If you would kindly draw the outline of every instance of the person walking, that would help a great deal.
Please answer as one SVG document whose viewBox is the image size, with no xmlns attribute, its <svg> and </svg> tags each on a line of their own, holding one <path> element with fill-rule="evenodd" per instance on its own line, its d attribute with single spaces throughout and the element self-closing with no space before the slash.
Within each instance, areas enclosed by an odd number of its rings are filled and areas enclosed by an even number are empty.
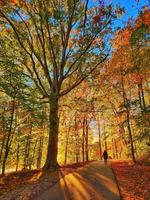
<svg viewBox="0 0 150 200">
<path fill-rule="evenodd" d="M 105 149 L 102 156 L 106 165 L 106 162 L 107 164 L 108 154 L 106 150 Z"/>
</svg>

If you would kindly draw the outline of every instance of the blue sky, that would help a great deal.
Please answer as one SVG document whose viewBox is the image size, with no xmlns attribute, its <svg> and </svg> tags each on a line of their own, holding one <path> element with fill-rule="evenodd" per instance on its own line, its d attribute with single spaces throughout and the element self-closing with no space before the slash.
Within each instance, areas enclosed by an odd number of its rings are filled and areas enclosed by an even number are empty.
<svg viewBox="0 0 150 200">
<path fill-rule="evenodd" d="M 124 7 L 125 7 L 126 12 L 122 17 L 120 20 L 120 23 L 123 24 L 130 18 L 133 17 L 135 20 L 136 16 L 137 18 L 138 12 L 140 9 L 142 7 L 146 5 L 149 6 L 150 4 L 150 0 L 139 0 L 138 4 L 137 5 L 136 0 L 113 0 L 111 1 L 115 4 L 119 4 L 123 6 Z"/>
<path fill-rule="evenodd" d="M 117 25 L 123 27 L 126 23 L 128 20 L 128 19 L 132 17 L 134 19 L 136 18 L 138 14 L 138 9 L 139 11 L 141 7 L 146 6 L 144 5 L 150 6 L 150 0 L 139 0 L 137 4 L 137 1 L 135 0 L 104 0 L 104 1 L 106 4 L 113 3 L 113 4 L 123 6 L 125 8 L 126 12 L 118 21 L 117 19 Z M 91 3 L 91 5 L 96 3 L 98 1 L 94 0 L 91 0 L 90 5 Z"/>
</svg>

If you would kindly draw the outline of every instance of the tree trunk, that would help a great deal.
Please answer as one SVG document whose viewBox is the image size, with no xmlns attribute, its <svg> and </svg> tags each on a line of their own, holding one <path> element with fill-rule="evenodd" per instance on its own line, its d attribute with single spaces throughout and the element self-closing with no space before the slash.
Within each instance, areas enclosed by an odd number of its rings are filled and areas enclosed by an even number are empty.
<svg viewBox="0 0 150 200">
<path fill-rule="evenodd" d="M 3 152 L 5 141 L 5 136 L 3 136 L 1 147 L 0 152 L 0 163 L 2 159 Z"/>
<path fill-rule="evenodd" d="M 67 164 L 67 160 L 68 150 L 68 144 L 69 140 L 70 128 L 72 127 L 69 127 L 66 133 L 66 140 L 65 153 L 65 157 L 64 164 L 66 165 Z"/>
<path fill-rule="evenodd" d="M 128 109 L 127 112 L 127 125 L 129 136 L 131 148 L 131 153 L 133 162 L 135 163 L 136 162 L 134 148 L 132 134 L 130 123 L 130 117 Z"/>
<path fill-rule="evenodd" d="M 142 112 L 143 109 L 141 96 L 141 93 L 139 83 L 138 86 L 138 90 L 139 102 L 141 110 Z"/>
<path fill-rule="evenodd" d="M 113 159 L 117 158 L 116 157 L 115 154 L 115 150 L 114 139 L 112 137 L 112 147 Z"/>
<path fill-rule="evenodd" d="M 150 90 L 148 81 L 146 81 L 147 89 L 148 94 L 150 94 Z"/>
<path fill-rule="evenodd" d="M 32 132 L 32 122 L 29 123 L 31 123 L 30 126 L 30 130 L 28 134 L 25 148 L 24 161 L 24 168 L 22 169 L 27 169 L 27 168 L 29 165 L 29 161 L 30 147 L 30 139 Z"/>
<path fill-rule="evenodd" d="M 43 151 L 44 137 L 43 131 L 44 131 L 46 127 L 45 126 L 45 122 L 46 114 L 45 116 L 46 111 L 44 106 L 42 112 L 41 126 L 42 130 L 39 140 L 39 145 L 37 155 L 37 169 L 40 169 L 41 168 L 42 156 Z"/>
<path fill-rule="evenodd" d="M 122 87 L 123 99 L 124 106 L 126 110 L 127 123 L 127 127 L 130 141 L 131 149 L 131 151 L 132 159 L 134 163 L 136 162 L 134 149 L 133 142 L 131 127 L 130 122 L 130 112 L 128 102 L 127 96 L 125 91 L 124 84 L 123 75 L 121 75 L 121 83 Z"/>
<path fill-rule="evenodd" d="M 29 166 L 30 171 L 32 169 L 32 165 L 34 165 L 34 160 L 36 149 L 37 144 L 38 140 L 36 140 L 34 146 L 33 150 L 33 154 L 30 161 Z"/>
<path fill-rule="evenodd" d="M 75 115 L 75 154 L 76 158 L 75 156 L 76 162 L 77 164 L 79 161 L 79 138 L 78 131 L 77 120 L 76 113 Z"/>
<path fill-rule="evenodd" d="M 102 150 L 101 137 L 100 125 L 99 118 L 98 121 L 98 129 L 99 143 L 99 157 L 102 161 Z"/>
<path fill-rule="evenodd" d="M 82 140 L 82 161 L 84 162 L 85 161 L 84 157 L 86 156 L 84 155 L 85 147 L 84 149 L 85 143 L 85 117 L 83 120 L 83 125 L 82 129 L 83 127 Z"/>
<path fill-rule="evenodd" d="M 19 157 L 20 149 L 20 145 L 18 143 L 17 147 L 16 158 L 16 173 L 18 171 L 19 161 Z"/>
<path fill-rule="evenodd" d="M 58 138 L 59 126 L 58 109 L 58 99 L 55 97 L 53 97 L 50 102 L 50 106 L 49 123 L 49 136 L 48 147 L 46 161 L 44 167 L 44 169 L 53 169 L 53 170 L 58 168 L 59 166 L 57 161 L 58 147 Z"/>
<path fill-rule="evenodd" d="M 141 96 L 144 110 L 146 110 L 146 106 L 144 94 L 142 82 L 140 84 Z"/>
<path fill-rule="evenodd" d="M 107 138 L 105 130 L 105 121 L 104 123 L 104 132 L 103 130 L 104 138 L 104 150 L 108 151 L 107 150 Z"/>
<path fill-rule="evenodd" d="M 116 139 L 114 139 L 115 151 L 115 158 L 118 159 L 118 149 Z"/>
<path fill-rule="evenodd" d="M 8 132 L 8 135 L 6 139 L 5 149 L 4 156 L 2 163 L 2 175 L 6 174 L 5 173 L 6 162 L 7 160 L 10 149 L 10 142 L 11 136 L 13 125 L 14 118 L 15 108 L 15 96 L 12 103 L 12 109 L 10 119 L 10 124 Z"/>
<path fill-rule="evenodd" d="M 41 168 L 42 152 L 43 148 L 44 137 L 43 134 L 40 138 L 39 143 L 38 153 L 37 162 L 37 169 Z"/>
<path fill-rule="evenodd" d="M 89 159 L 88 150 L 88 127 L 89 129 L 88 125 L 87 118 L 85 120 L 86 124 L 85 122 L 86 127 L 86 131 L 85 140 L 85 151 L 86 161 L 90 160 Z"/>
</svg>

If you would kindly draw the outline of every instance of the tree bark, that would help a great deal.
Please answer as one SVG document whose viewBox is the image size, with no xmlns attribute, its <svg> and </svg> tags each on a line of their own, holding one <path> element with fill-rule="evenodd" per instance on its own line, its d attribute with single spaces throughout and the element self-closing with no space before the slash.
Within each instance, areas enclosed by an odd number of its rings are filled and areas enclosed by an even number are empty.
<svg viewBox="0 0 150 200">
<path fill-rule="evenodd" d="M 131 148 L 131 153 L 132 159 L 134 163 L 136 162 L 135 155 L 134 147 L 133 143 L 133 139 L 132 134 L 130 122 L 130 114 L 128 108 L 127 110 L 127 125 L 129 136 Z"/>
<path fill-rule="evenodd" d="M 85 117 L 83 120 L 83 125 L 82 129 L 83 127 L 82 136 L 82 161 L 84 162 L 85 161 L 84 157 L 86 156 L 84 155 L 85 147 L 84 149 L 85 143 Z"/>
<path fill-rule="evenodd" d="M 5 140 L 5 136 L 3 136 L 1 147 L 0 152 L 0 162 L 1 162 L 4 148 Z"/>
<path fill-rule="evenodd" d="M 16 173 L 18 171 L 19 161 L 19 157 L 20 149 L 20 145 L 18 143 L 17 147 L 16 156 Z"/>
<path fill-rule="evenodd" d="M 2 163 L 2 175 L 5 175 L 5 171 L 6 163 L 9 153 L 10 149 L 10 143 L 12 131 L 14 118 L 15 110 L 15 98 L 14 96 L 12 103 L 12 107 L 10 119 L 10 124 L 8 132 L 8 135 L 6 139 L 5 149 L 4 156 Z"/>
<path fill-rule="evenodd" d="M 124 106 L 126 110 L 127 127 L 128 131 L 129 137 L 131 148 L 131 153 L 132 159 L 134 163 L 136 162 L 134 148 L 132 134 L 130 122 L 130 112 L 128 102 L 127 96 L 125 91 L 124 84 L 123 75 L 121 75 L 121 84 L 122 88 L 123 100 Z"/>
<path fill-rule="evenodd" d="M 139 86 L 140 86 L 141 94 L 142 101 L 144 110 L 146 111 L 146 106 L 144 92 L 142 82 L 141 82 Z"/>
<path fill-rule="evenodd" d="M 85 120 L 86 129 L 85 142 L 85 151 L 86 161 L 90 160 L 89 159 L 88 150 L 88 131 L 89 125 L 88 127 L 87 117 Z"/>
<path fill-rule="evenodd" d="M 44 136 L 42 136 L 44 135 L 40 136 L 39 145 L 38 151 L 37 164 L 37 169 L 41 168 L 42 152 L 43 148 Z"/>
<path fill-rule="evenodd" d="M 30 140 L 32 132 L 32 127 L 33 129 L 32 124 L 32 122 L 30 122 L 30 129 L 28 134 L 25 148 L 24 161 L 24 165 L 23 169 L 27 169 L 27 168 L 29 165 L 29 159 L 30 149 L 30 145 L 31 141 Z"/>
<path fill-rule="evenodd" d="M 114 139 L 115 151 L 115 158 L 118 159 L 118 149 L 116 139 Z"/>
<path fill-rule="evenodd" d="M 98 129 L 99 143 L 99 157 L 102 161 L 102 150 L 101 137 L 100 125 L 99 118 L 98 121 Z"/>
<path fill-rule="evenodd" d="M 142 112 L 143 109 L 141 96 L 141 93 L 139 83 L 138 86 L 138 90 L 139 102 L 141 110 Z"/>
<path fill-rule="evenodd" d="M 65 157 L 64 164 L 66 165 L 67 164 L 67 160 L 68 150 L 68 144 L 69 140 L 70 130 L 71 127 L 69 127 L 66 133 L 66 140 L 65 153 Z"/>
<path fill-rule="evenodd" d="M 53 170 L 58 168 L 59 167 L 57 159 L 58 147 L 58 138 L 59 126 L 58 109 L 58 99 L 54 96 L 52 97 L 50 101 L 50 105 L 49 122 L 49 136 L 48 147 L 46 161 L 44 167 L 44 169 L 51 169 Z"/>
<path fill-rule="evenodd" d="M 30 161 L 29 166 L 30 171 L 32 169 L 32 165 L 34 165 L 34 161 L 36 149 L 37 144 L 38 140 L 36 140 L 34 146 L 33 150 L 33 154 Z"/>
<path fill-rule="evenodd" d="M 113 159 L 117 158 L 116 157 L 115 154 L 115 150 L 114 139 L 112 137 L 112 147 Z"/>
<path fill-rule="evenodd" d="M 75 113 L 75 154 L 76 158 L 75 156 L 76 162 L 77 164 L 79 161 L 79 139 L 78 130 L 77 121 L 77 117 Z"/>
</svg>

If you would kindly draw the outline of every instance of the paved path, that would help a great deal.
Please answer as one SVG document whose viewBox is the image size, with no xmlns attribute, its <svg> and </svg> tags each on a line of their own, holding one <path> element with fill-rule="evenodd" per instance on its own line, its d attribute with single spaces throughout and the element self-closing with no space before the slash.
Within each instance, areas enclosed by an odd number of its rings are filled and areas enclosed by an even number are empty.
<svg viewBox="0 0 150 200">
<path fill-rule="evenodd" d="M 75 172 L 67 175 L 58 182 L 52 187 L 41 195 L 42 196 L 36 197 L 36 199 L 34 200 L 120 200 L 120 198 L 118 188 L 113 174 L 109 166 L 109 162 L 106 167 L 105 165 L 102 161 L 98 161 L 89 164 L 79 169 Z"/>
</svg>

